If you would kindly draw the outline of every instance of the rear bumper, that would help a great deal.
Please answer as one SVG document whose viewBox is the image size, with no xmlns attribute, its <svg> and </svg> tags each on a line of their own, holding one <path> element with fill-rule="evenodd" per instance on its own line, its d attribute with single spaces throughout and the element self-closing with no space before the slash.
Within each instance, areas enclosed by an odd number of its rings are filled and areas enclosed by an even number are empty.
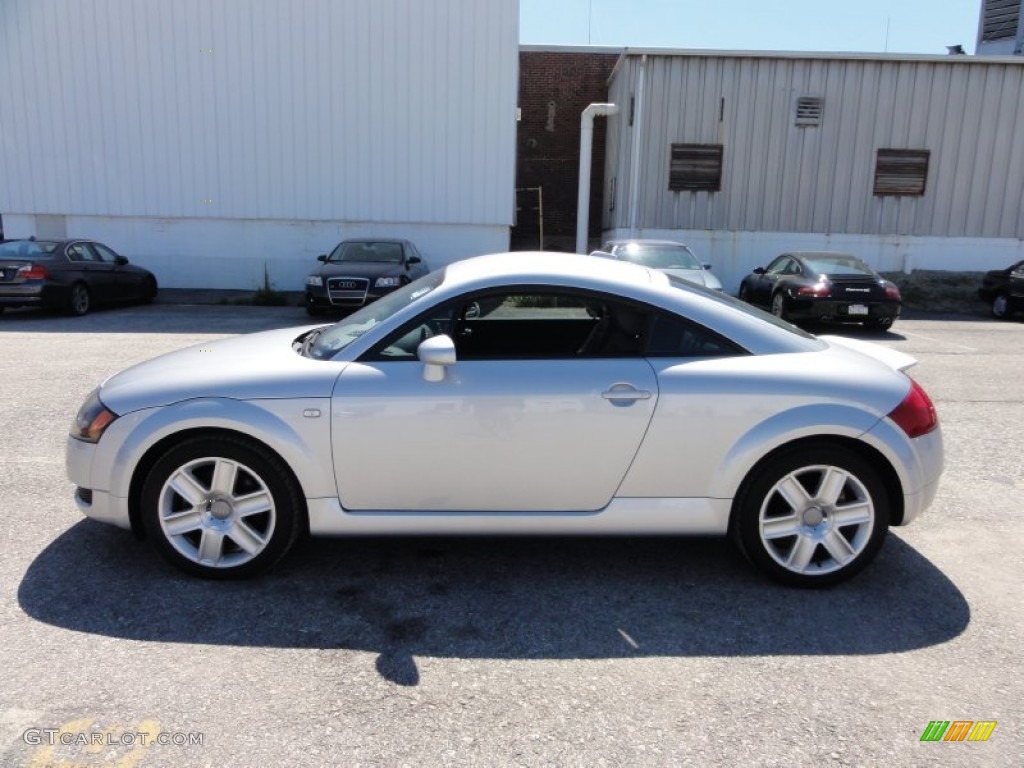
<svg viewBox="0 0 1024 768">
<path fill-rule="evenodd" d="M 901 304 L 897 301 L 855 301 L 824 299 L 791 299 L 786 312 L 790 319 L 848 322 L 862 322 L 885 317 L 896 319 L 900 316 Z M 858 306 L 867 307 L 867 314 L 852 314 L 849 308 Z"/>
</svg>

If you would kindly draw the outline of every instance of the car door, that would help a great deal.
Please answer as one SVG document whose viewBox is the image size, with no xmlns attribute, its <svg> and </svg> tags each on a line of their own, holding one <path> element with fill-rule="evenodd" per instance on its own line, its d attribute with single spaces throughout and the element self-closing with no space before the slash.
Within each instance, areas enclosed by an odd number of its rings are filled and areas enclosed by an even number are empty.
<svg viewBox="0 0 1024 768">
<path fill-rule="evenodd" d="M 753 292 L 754 296 L 754 303 L 764 306 L 770 306 L 775 286 L 780 277 L 790 269 L 794 260 L 788 255 L 782 255 L 773 260 L 761 275 L 758 275 Z"/>
<path fill-rule="evenodd" d="M 1024 307 L 1024 262 L 1020 262 L 1010 271 L 1009 278 L 1009 294 L 1014 304 L 1014 308 L 1018 311 Z"/>
<path fill-rule="evenodd" d="M 93 242 L 92 246 L 104 263 L 112 264 L 112 298 L 121 301 L 135 299 L 141 297 L 143 289 L 142 282 L 145 274 L 126 263 L 118 263 L 118 256 L 109 248 L 100 243 Z"/>
<path fill-rule="evenodd" d="M 343 371 L 333 393 L 331 425 L 335 468 L 342 506 L 351 511 L 454 512 L 589 512 L 601 509 L 613 498 L 641 443 L 657 402 L 657 377 L 638 349 L 611 346 L 614 299 L 533 289 L 459 299 L 408 324 Z M 415 351 L 420 340 L 446 329 L 455 341 L 457 361 L 446 369 L 443 381 L 426 381 Z"/>
<path fill-rule="evenodd" d="M 110 300 L 114 289 L 113 264 L 104 262 L 102 258 L 92 247 L 89 242 L 73 242 L 67 248 L 68 257 L 73 265 L 75 274 L 74 280 L 82 280 L 86 285 L 94 301 L 101 302 Z"/>
</svg>

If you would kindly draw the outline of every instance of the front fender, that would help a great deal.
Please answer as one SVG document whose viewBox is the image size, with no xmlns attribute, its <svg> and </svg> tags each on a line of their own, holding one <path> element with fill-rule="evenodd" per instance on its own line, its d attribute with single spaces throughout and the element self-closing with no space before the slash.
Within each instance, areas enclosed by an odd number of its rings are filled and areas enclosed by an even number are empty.
<svg viewBox="0 0 1024 768">
<path fill-rule="evenodd" d="M 196 429 L 224 429 L 246 435 L 263 443 L 273 450 L 288 464 L 298 480 L 306 498 L 337 497 L 330 445 L 330 398 L 238 400 L 226 398 L 201 398 L 132 412 L 114 421 L 99 442 L 93 466 L 94 487 L 107 489 L 115 496 L 128 497 L 134 469 L 147 451 L 159 442 L 178 433 Z M 319 416 L 305 415 L 319 412 Z"/>
<path fill-rule="evenodd" d="M 803 438 L 835 436 L 849 438 L 859 438 L 880 421 L 878 415 L 850 406 L 831 404 L 811 404 L 793 408 L 776 414 L 760 422 L 740 437 L 723 457 L 712 476 L 709 495 L 714 498 L 734 498 L 743 480 L 758 461 L 781 446 Z"/>
</svg>

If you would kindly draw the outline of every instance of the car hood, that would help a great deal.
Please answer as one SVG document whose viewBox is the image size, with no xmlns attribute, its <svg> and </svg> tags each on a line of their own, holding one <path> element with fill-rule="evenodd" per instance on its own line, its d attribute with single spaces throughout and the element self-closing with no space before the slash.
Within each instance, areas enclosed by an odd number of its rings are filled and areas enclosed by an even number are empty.
<svg viewBox="0 0 1024 768">
<path fill-rule="evenodd" d="M 689 269 L 672 268 L 659 270 L 680 279 L 706 287 L 713 290 L 722 290 L 722 286 L 720 282 L 709 270 L 701 269 Z"/>
<path fill-rule="evenodd" d="M 292 349 L 292 342 L 315 325 L 250 334 L 199 344 L 146 361 L 110 377 L 101 385 L 100 398 L 107 407 L 120 415 L 143 408 L 167 405 L 187 399 L 210 397 L 245 399 L 330 397 L 336 379 L 345 364 L 304 358 Z"/>
<path fill-rule="evenodd" d="M 340 262 L 325 263 L 312 273 L 323 277 L 346 276 L 344 277 L 372 277 L 395 276 L 405 273 L 404 265 L 396 262 L 371 262 L 346 261 Z"/>
</svg>

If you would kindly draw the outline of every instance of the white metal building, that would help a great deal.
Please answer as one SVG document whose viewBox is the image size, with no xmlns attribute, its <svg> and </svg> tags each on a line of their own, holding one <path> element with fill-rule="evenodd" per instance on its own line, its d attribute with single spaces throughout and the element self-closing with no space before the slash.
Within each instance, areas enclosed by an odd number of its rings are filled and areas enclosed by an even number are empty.
<svg viewBox="0 0 1024 768">
<path fill-rule="evenodd" d="M 982 0 L 979 21 L 976 51 L 977 55 L 1024 55 L 1024 0 Z"/>
<path fill-rule="evenodd" d="M 316 256 L 344 238 L 363 235 L 405 237 L 415 242 L 433 268 L 473 254 L 506 249 L 513 220 L 518 52 L 519 0 L 5 0 L 0 3 L 0 204 L 7 237 L 83 236 L 101 240 L 155 272 L 164 287 L 252 288 L 262 284 L 265 265 L 276 288 L 299 289 Z"/>
<path fill-rule="evenodd" d="M 734 291 L 743 275 L 786 250 L 828 249 L 855 252 L 880 269 L 985 270 L 1024 259 L 1024 61 L 1019 57 L 925 56 L 833 54 L 699 52 L 628 49 L 611 77 L 609 100 L 621 106 L 618 115 L 609 118 L 603 221 L 606 236 L 667 237 L 688 242 L 703 260 L 710 261 L 728 289 Z"/>
</svg>

